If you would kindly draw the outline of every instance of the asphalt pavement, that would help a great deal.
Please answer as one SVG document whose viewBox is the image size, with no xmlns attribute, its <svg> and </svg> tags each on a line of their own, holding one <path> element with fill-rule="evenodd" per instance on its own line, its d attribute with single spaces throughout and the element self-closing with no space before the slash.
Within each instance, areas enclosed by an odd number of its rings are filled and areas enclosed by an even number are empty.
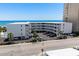
<svg viewBox="0 0 79 59">
<path fill-rule="evenodd" d="M 41 51 L 42 47 L 44 50 L 44 51 L 53 50 L 66 48 L 70 48 L 76 46 L 78 46 L 79 44 L 79 38 L 69 38 L 69 39 L 55 40 L 50 40 L 36 43 L 24 43 L 9 45 L 4 45 L 0 46 L 0 56 L 31 56 L 36 55 L 42 52 Z"/>
</svg>

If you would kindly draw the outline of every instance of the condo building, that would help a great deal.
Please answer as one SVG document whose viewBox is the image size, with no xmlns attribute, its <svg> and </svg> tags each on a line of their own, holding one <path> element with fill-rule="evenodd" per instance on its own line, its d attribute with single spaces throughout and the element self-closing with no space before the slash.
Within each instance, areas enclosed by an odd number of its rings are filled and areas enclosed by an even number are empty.
<svg viewBox="0 0 79 59">
<path fill-rule="evenodd" d="M 69 22 L 73 24 L 72 29 L 73 32 L 79 32 L 79 3 L 65 3 L 64 6 L 64 17 L 63 17 L 65 22 Z"/>
<path fill-rule="evenodd" d="M 17 22 L 15 23 L 11 23 L 6 25 L 7 27 L 7 33 L 13 33 L 14 37 L 17 38 L 15 37 L 21 38 L 25 38 L 23 39 L 28 38 L 31 36 L 31 26 L 29 22 Z"/>
<path fill-rule="evenodd" d="M 60 30 L 61 32 L 62 30 L 63 34 L 68 34 L 72 33 L 72 23 L 64 22 L 19 22 L 15 23 L 11 23 L 7 25 L 7 33 L 13 33 L 14 37 L 28 38 L 31 36 L 31 32 L 34 31 L 44 32 L 48 32 L 53 33 L 57 35 Z"/>
<path fill-rule="evenodd" d="M 50 32 L 56 34 L 58 34 L 59 31 L 62 31 L 64 35 L 65 34 L 72 33 L 72 23 L 64 22 L 42 22 L 44 23 L 40 22 L 35 22 L 31 23 L 31 29 L 35 31 L 41 31 L 45 32 L 43 31 Z"/>
</svg>

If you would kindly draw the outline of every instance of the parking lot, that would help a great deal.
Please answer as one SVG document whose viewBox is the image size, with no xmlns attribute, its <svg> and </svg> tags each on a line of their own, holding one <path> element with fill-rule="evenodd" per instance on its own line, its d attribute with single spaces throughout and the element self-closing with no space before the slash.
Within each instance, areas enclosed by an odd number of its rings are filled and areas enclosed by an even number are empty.
<svg viewBox="0 0 79 59">
<path fill-rule="evenodd" d="M 42 33 L 38 33 L 39 37 L 43 39 L 44 40 L 53 40 L 57 38 L 54 37 L 50 37 L 46 34 Z"/>
<path fill-rule="evenodd" d="M 54 34 L 53 33 L 46 33 L 45 31 L 44 33 L 37 33 L 41 39 L 42 38 L 43 40 L 60 40 L 60 38 L 57 38 L 57 36 Z M 73 36 L 69 36 L 69 35 L 62 35 L 62 37 L 65 36 L 66 38 L 62 38 L 62 39 L 73 38 Z M 59 36 L 60 37 L 60 36 Z"/>
</svg>

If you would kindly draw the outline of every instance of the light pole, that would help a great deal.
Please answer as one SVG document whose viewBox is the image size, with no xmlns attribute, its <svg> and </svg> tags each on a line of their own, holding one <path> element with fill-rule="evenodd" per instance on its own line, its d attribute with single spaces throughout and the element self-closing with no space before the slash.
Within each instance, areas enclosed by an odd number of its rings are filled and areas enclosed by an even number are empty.
<svg viewBox="0 0 79 59">
<path fill-rule="evenodd" d="M 42 57 L 44 53 L 44 40 L 43 42 L 42 38 L 41 36 L 42 48 L 41 47 Z"/>
</svg>

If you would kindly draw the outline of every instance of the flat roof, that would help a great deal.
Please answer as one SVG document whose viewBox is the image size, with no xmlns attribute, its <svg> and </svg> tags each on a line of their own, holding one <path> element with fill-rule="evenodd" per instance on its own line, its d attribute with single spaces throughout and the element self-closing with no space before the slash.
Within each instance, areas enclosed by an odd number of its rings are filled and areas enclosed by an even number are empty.
<svg viewBox="0 0 79 59">
<path fill-rule="evenodd" d="M 79 51 L 73 48 L 64 48 L 66 49 L 62 49 L 50 51 L 46 51 L 46 54 L 49 56 L 79 56 Z"/>
<path fill-rule="evenodd" d="M 64 23 L 70 23 L 68 22 L 16 22 L 12 23 L 9 24 L 25 24 L 36 23 L 55 23 L 59 24 Z"/>
<path fill-rule="evenodd" d="M 57 24 L 66 23 L 71 23 L 69 22 L 29 22 L 32 23 L 59 23 Z"/>
<path fill-rule="evenodd" d="M 13 23 L 9 23 L 12 24 L 29 24 L 31 22 L 15 22 Z"/>
</svg>

